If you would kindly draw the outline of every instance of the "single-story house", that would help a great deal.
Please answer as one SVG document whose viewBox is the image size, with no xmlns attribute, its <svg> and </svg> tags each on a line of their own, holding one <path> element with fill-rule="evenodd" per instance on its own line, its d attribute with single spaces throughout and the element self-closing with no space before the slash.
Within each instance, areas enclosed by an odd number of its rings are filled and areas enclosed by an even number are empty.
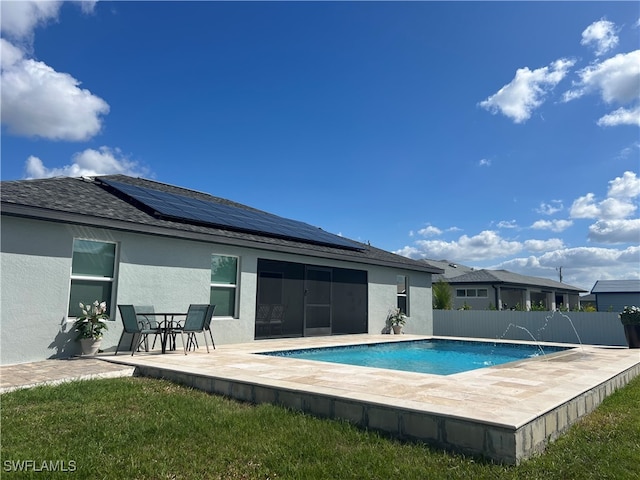
<svg viewBox="0 0 640 480">
<path fill-rule="evenodd" d="M 6 181 L 1 182 L 1 364 L 13 364 L 75 355 L 79 350 L 71 324 L 80 313 L 79 302 L 107 301 L 110 324 L 102 344 L 105 351 L 115 350 L 122 331 L 117 305 L 153 306 L 156 312 L 185 312 L 190 304 L 216 304 L 212 328 L 217 344 L 245 342 L 278 336 L 301 336 L 383 332 L 388 311 L 400 305 L 408 316 L 407 333 L 432 334 L 432 275 L 442 272 L 439 268 L 330 233 L 316 227 L 203 193 L 146 179 L 117 175 L 75 178 L 65 177 L 30 180 Z M 275 305 L 284 306 L 284 321 L 273 331 L 257 314 Z"/>
<path fill-rule="evenodd" d="M 630 306 L 634 305 L 640 307 L 640 279 L 631 279 L 627 280 L 597 280 L 591 292 L 595 297 L 597 311 L 604 312 L 621 312 L 625 306 Z"/>
<path fill-rule="evenodd" d="M 530 310 L 534 307 L 550 310 L 565 308 L 576 309 L 579 305 L 580 298 L 579 294 L 585 290 L 567 284 L 544 278 L 522 275 L 504 270 L 498 270 L 476 269 L 444 260 L 425 260 L 429 265 L 442 268 L 444 273 L 433 275 L 433 282 L 443 281 L 449 284 L 452 289 L 453 309 L 469 308 L 476 310 L 496 309 L 501 310 L 511 309 L 522 310 Z"/>
</svg>

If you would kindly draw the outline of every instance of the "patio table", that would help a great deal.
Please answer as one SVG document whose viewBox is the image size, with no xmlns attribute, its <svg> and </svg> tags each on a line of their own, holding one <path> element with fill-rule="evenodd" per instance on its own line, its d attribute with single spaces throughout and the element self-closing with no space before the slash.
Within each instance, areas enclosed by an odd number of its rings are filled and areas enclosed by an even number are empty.
<svg viewBox="0 0 640 480">
<path fill-rule="evenodd" d="M 165 312 L 135 312 L 139 316 L 160 316 L 164 317 L 164 321 L 160 323 L 159 327 L 161 338 L 161 350 L 163 354 L 166 353 L 166 348 L 168 339 L 172 330 L 176 328 L 176 324 L 174 322 L 174 318 L 182 316 L 186 317 L 187 313 Z M 175 340 L 172 348 L 175 350 Z"/>
</svg>

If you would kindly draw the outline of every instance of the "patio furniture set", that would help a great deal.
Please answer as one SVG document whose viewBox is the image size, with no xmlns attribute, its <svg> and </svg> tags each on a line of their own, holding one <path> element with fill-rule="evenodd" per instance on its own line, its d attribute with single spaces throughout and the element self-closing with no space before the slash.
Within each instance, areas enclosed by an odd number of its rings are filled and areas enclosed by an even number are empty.
<svg viewBox="0 0 640 480">
<path fill-rule="evenodd" d="M 209 349 L 206 332 L 208 332 L 214 349 L 215 345 L 211 327 L 211 321 L 216 305 L 206 304 L 191 304 L 186 313 L 176 312 L 155 312 L 153 307 L 137 307 L 133 305 L 118 305 L 124 329 L 115 352 L 116 356 L 125 333 L 132 335 L 131 348 L 131 356 L 142 348 L 149 352 L 149 336 L 154 335 L 153 343 L 151 349 L 155 348 L 156 342 L 160 337 L 161 353 L 176 350 L 176 337 L 180 334 L 185 356 L 189 350 L 198 348 L 196 333 L 202 333 L 208 353 Z M 159 322 L 156 317 L 163 317 Z M 176 318 L 185 317 L 178 320 Z"/>
</svg>

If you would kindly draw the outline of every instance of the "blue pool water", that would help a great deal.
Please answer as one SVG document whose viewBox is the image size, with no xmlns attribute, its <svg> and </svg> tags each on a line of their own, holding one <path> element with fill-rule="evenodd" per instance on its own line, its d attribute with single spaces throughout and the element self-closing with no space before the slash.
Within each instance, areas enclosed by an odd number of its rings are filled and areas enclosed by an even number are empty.
<svg viewBox="0 0 640 480">
<path fill-rule="evenodd" d="M 428 340 L 407 341 L 349 346 L 282 351 L 264 353 L 268 355 L 388 369 L 443 375 L 448 375 L 529 358 L 564 350 L 567 348 L 545 346 L 543 352 L 537 345 L 495 343 L 432 339 Z"/>
</svg>

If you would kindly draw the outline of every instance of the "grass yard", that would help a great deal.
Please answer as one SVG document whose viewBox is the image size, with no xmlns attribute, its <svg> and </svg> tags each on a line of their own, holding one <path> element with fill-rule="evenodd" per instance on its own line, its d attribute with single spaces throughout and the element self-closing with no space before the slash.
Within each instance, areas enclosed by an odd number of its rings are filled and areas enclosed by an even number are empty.
<svg viewBox="0 0 640 480">
<path fill-rule="evenodd" d="M 2 478 L 175 479 L 526 479 L 623 479 L 640 478 L 640 377 L 611 396 L 593 413 L 574 426 L 568 433 L 548 447 L 545 453 L 516 467 L 491 464 L 480 460 L 433 450 L 423 445 L 401 443 L 338 421 L 323 420 L 270 405 L 250 405 L 196 391 L 161 380 L 142 378 L 125 378 L 85 381 L 12 392 L 0 396 Z M 18 461 L 32 460 L 41 471 L 43 461 L 74 472 L 46 471 L 9 472 Z"/>
</svg>

